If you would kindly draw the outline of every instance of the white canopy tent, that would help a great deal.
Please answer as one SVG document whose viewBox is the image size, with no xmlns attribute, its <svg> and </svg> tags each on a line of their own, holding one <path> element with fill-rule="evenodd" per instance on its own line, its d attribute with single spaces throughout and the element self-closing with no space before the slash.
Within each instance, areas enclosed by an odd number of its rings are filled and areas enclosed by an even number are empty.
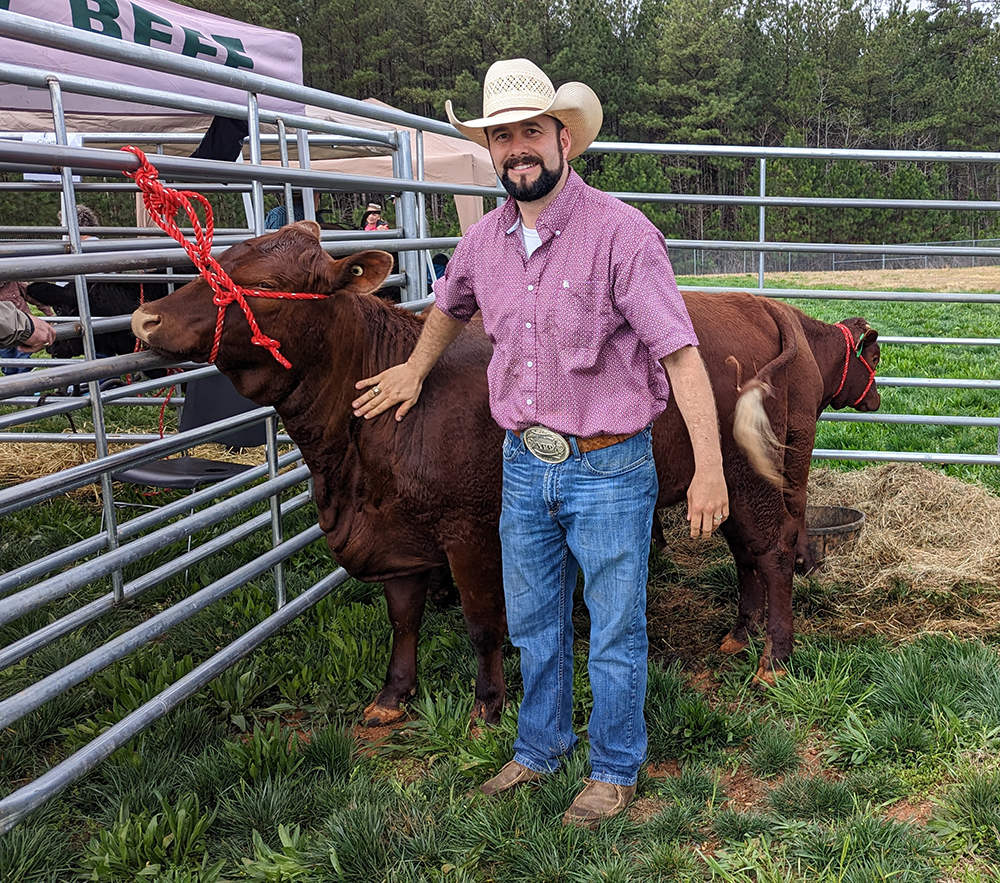
<svg viewBox="0 0 1000 883">
<path fill-rule="evenodd" d="M 297 36 L 211 15 L 167 0 L 145 0 L 141 3 L 94 4 L 60 0 L 5 0 L 7 10 L 102 36 L 167 50 L 294 83 L 302 83 L 301 44 Z M 14 64 L 152 90 L 245 105 L 245 94 L 228 87 L 38 45 L 0 36 L 0 57 Z M 66 90 L 63 101 L 70 135 L 163 134 L 167 153 L 191 154 L 191 144 L 168 145 L 170 133 L 204 133 L 213 119 L 202 114 L 81 94 Z M 425 132 L 423 136 L 424 179 L 431 182 L 493 186 L 496 181 L 488 151 L 465 139 Z M 0 82 L 0 133 L 40 133 L 53 131 L 49 92 L 45 89 Z M 393 177 L 391 150 L 382 144 L 310 148 L 311 168 L 359 176 Z M 369 130 L 394 131 L 400 127 L 347 113 L 260 95 L 260 107 Z M 484 214 L 482 197 L 456 196 L 456 203 L 462 231 Z M 415 135 L 409 128 L 412 155 L 416 157 Z M 264 156 L 278 156 L 272 144 Z M 389 106 L 370 98 L 367 102 L 384 108 Z M 261 131 L 274 133 L 276 127 L 264 125 Z"/>
<path fill-rule="evenodd" d="M 496 176 L 488 150 L 462 137 L 452 137 L 425 131 L 422 136 L 424 160 L 424 180 L 431 182 L 477 185 L 487 187 L 496 186 Z M 314 169 L 351 175 L 385 177 L 392 177 L 392 158 L 386 154 L 324 159 L 312 159 L 310 165 Z M 405 131 L 410 136 L 412 155 L 416 157 L 415 129 L 398 127 L 362 117 L 307 105 L 306 114 L 315 118 L 382 131 Z M 454 196 L 462 232 L 483 216 L 483 198 L 476 196 Z M 381 107 L 390 106 L 370 97 L 364 102 Z"/>
</svg>

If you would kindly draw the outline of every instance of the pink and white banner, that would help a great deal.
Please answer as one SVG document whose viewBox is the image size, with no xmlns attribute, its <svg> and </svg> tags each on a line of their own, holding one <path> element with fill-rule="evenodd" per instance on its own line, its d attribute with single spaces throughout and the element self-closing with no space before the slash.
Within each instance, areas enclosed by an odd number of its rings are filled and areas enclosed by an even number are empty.
<svg viewBox="0 0 1000 883">
<path fill-rule="evenodd" d="M 302 84 L 302 51 L 299 36 L 228 19 L 165 0 L 0 0 L 0 8 L 112 39 L 142 45 L 297 84 Z M 0 36 L 0 56 L 5 62 L 160 91 L 246 104 L 245 92 L 189 78 L 51 48 Z M 182 111 L 64 93 L 65 111 L 75 114 L 178 114 Z M 0 108 L 15 111 L 47 111 L 50 107 L 47 90 L 0 83 Z M 304 114 L 303 105 L 261 94 L 260 105 L 265 109 Z"/>
</svg>

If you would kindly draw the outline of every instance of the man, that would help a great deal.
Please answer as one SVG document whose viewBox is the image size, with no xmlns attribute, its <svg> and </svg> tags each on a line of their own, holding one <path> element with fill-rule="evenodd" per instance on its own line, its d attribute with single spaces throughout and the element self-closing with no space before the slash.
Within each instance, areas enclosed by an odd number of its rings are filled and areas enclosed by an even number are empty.
<svg viewBox="0 0 1000 883">
<path fill-rule="evenodd" d="M 577 742 L 572 726 L 572 599 L 579 569 L 585 576 L 584 598 L 592 619 L 588 665 L 594 703 L 588 727 L 591 775 L 562 822 L 594 828 L 629 805 L 647 745 L 643 710 L 647 671 L 645 596 L 649 545 L 657 485 L 650 430 L 673 391 L 692 440 L 697 467 L 688 495 L 692 536 L 708 536 L 729 513 L 715 405 L 691 323 L 675 283 L 662 236 L 639 211 L 586 185 L 567 163 L 588 147 L 600 129 L 602 114 L 599 98 L 583 83 L 567 83 L 556 92 L 546 75 L 527 59 L 495 62 L 485 77 L 483 118 L 461 123 L 446 103 L 449 119 L 465 136 L 489 148 L 497 174 L 513 199 L 468 230 L 435 288 L 436 300 L 409 360 L 356 384 L 365 391 L 353 404 L 355 415 L 371 419 L 397 404 L 397 421 L 414 406 L 430 368 L 478 308 L 495 349 L 488 371 L 492 414 L 507 432 L 503 453 L 503 502 L 500 526 L 508 623 L 512 642 L 520 649 L 524 687 L 514 759 L 481 788 L 489 796 L 537 780 L 556 769 Z"/>
<path fill-rule="evenodd" d="M 265 216 L 265 230 L 277 230 L 289 223 L 286 206 L 282 202 L 269 210 Z M 293 198 L 293 213 L 295 222 L 305 220 L 305 210 L 300 196 L 296 194 Z M 314 216 L 319 220 L 321 194 L 319 190 L 313 190 Z"/>
</svg>

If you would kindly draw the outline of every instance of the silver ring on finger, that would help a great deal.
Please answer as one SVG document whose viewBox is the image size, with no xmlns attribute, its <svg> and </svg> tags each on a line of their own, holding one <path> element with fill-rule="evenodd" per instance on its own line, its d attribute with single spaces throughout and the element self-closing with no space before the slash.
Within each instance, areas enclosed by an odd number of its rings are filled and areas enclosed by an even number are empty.
<svg viewBox="0 0 1000 883">
<path fill-rule="evenodd" d="M 371 390 L 372 396 L 376 398 L 379 394 L 380 396 L 381 391 L 379 386 L 374 386 Z"/>
</svg>

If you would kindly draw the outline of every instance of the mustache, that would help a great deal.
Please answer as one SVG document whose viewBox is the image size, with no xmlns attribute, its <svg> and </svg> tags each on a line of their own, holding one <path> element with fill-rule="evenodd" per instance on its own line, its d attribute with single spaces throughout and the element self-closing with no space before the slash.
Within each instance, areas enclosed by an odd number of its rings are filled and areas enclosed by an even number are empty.
<svg viewBox="0 0 1000 883">
<path fill-rule="evenodd" d="M 535 163 L 544 167 L 544 162 L 541 157 L 533 155 L 526 155 L 504 161 L 503 168 L 505 172 L 509 171 L 515 166 L 527 162 Z"/>
</svg>

